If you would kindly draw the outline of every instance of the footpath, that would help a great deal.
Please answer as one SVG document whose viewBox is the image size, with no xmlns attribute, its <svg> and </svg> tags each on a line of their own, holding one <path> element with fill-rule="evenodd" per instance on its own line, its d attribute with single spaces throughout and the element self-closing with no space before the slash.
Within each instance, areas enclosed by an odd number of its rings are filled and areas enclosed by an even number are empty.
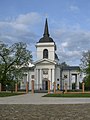
<svg viewBox="0 0 90 120">
<path fill-rule="evenodd" d="M 9 97 L 0 97 L 0 104 L 40 104 L 38 105 L 43 104 L 81 104 L 90 103 L 90 98 L 62 98 L 58 97 L 60 98 L 56 97 L 41 97 L 45 95 L 45 93 L 35 93 L 33 94 L 29 93 L 24 95 L 20 95 Z"/>
</svg>

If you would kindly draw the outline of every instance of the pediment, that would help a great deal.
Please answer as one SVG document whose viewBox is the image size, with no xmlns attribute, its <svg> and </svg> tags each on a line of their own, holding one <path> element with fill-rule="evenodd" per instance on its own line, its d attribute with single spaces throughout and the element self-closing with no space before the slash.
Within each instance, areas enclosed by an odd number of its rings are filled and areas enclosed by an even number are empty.
<svg viewBox="0 0 90 120">
<path fill-rule="evenodd" d="M 45 61 L 38 62 L 41 64 L 54 64 L 52 62 L 44 60 Z"/>
<path fill-rule="evenodd" d="M 45 59 L 41 59 L 43 60 L 36 61 L 35 64 L 55 64 L 57 63 L 51 60 Z"/>
</svg>

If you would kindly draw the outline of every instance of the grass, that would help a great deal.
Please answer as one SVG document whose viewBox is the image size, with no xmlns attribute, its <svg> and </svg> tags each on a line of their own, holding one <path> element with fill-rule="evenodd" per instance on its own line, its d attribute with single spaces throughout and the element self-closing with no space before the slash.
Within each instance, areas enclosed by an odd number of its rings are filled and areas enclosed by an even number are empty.
<svg viewBox="0 0 90 120">
<path fill-rule="evenodd" d="M 81 94 L 77 93 L 79 94 L 49 94 L 42 96 L 45 97 L 90 97 L 90 93 L 79 93 Z"/>
<path fill-rule="evenodd" d="M 10 92 L 0 92 L 0 97 L 4 97 L 13 96 L 25 94 L 26 93 L 18 93 L 12 92 L 14 93 Z"/>
</svg>

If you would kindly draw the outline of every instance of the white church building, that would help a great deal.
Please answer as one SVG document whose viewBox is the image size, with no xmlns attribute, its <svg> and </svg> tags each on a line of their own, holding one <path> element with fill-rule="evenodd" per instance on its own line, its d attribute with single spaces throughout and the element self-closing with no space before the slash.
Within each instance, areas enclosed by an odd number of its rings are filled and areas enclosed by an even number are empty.
<svg viewBox="0 0 90 120">
<path fill-rule="evenodd" d="M 20 89 L 25 89 L 25 85 L 27 81 L 29 84 L 29 90 L 33 89 L 32 88 L 31 84 L 31 80 L 34 80 L 34 89 L 37 90 L 47 90 L 48 88 L 48 80 L 50 80 L 50 90 L 54 90 L 53 89 L 54 82 L 56 82 L 56 89 L 60 90 L 64 90 L 65 88 L 65 84 L 67 84 L 67 88 L 68 90 L 72 90 L 73 79 L 74 79 L 75 85 L 75 89 L 79 90 L 79 82 L 80 78 L 79 67 L 77 66 L 62 66 L 60 65 L 58 57 L 56 53 L 57 48 L 55 42 L 50 36 L 48 28 L 48 23 L 46 18 L 45 24 L 44 33 L 42 38 L 37 42 L 35 46 L 36 46 L 37 59 L 38 60 L 34 62 L 32 66 L 30 66 L 26 67 L 24 71 L 24 75 L 23 79 L 20 84 Z"/>
</svg>

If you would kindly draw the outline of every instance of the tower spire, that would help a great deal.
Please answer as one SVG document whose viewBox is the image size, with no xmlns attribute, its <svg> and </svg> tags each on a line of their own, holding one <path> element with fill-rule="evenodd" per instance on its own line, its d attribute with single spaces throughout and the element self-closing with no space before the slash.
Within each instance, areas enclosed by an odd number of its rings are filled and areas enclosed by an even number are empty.
<svg viewBox="0 0 90 120">
<path fill-rule="evenodd" d="M 46 17 L 45 25 L 44 32 L 43 36 L 45 37 L 45 36 L 49 37 L 49 33 L 48 26 L 47 18 Z"/>
</svg>

